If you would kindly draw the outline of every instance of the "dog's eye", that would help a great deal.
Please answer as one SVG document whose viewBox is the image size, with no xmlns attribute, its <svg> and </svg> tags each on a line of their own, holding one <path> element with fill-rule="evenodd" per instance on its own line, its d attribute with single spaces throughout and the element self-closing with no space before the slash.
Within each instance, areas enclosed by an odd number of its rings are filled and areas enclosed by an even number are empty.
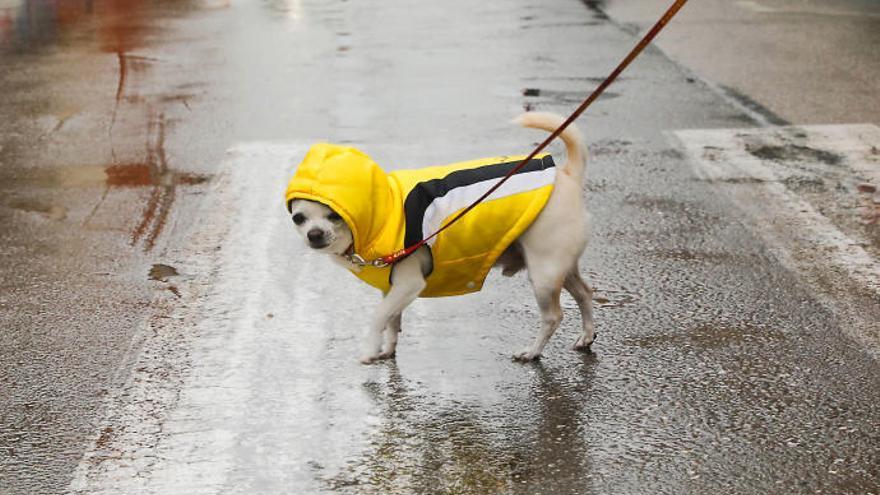
<svg viewBox="0 0 880 495">
<path fill-rule="evenodd" d="M 292 219 L 295 224 L 298 225 L 302 224 L 306 219 L 304 215 L 300 213 L 296 213 L 298 214 L 293 215 Z"/>
<path fill-rule="evenodd" d="M 332 212 L 326 216 L 328 219 L 335 222 L 338 221 L 342 220 L 342 218 L 339 214 L 335 212 Z"/>
</svg>

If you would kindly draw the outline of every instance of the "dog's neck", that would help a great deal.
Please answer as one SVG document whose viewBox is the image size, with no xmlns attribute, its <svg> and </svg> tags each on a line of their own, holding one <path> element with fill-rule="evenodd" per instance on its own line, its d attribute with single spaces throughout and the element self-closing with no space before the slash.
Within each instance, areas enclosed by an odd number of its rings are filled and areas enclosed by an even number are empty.
<svg viewBox="0 0 880 495">
<path fill-rule="evenodd" d="M 336 262 L 351 270 L 353 270 L 356 272 L 360 272 L 363 267 L 351 262 L 349 257 L 354 254 L 354 248 L 352 243 L 348 248 L 341 253 L 336 254 L 332 257 Z"/>
</svg>

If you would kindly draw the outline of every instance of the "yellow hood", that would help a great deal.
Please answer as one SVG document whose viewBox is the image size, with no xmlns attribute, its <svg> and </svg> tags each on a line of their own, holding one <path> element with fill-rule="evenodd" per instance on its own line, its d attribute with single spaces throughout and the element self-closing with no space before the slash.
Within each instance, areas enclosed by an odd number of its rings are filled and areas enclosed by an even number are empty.
<svg viewBox="0 0 880 495">
<path fill-rule="evenodd" d="M 390 220 L 401 207 L 386 173 L 367 155 L 354 148 L 319 142 L 311 148 L 297 169 L 286 190 L 286 203 L 289 211 L 292 199 L 304 199 L 316 201 L 328 206 L 341 215 L 353 233 L 354 243 L 354 252 L 366 257 L 371 255 L 380 256 L 388 253 L 377 251 L 377 242 L 382 236 L 382 231 L 389 228 L 396 228 Z"/>
</svg>

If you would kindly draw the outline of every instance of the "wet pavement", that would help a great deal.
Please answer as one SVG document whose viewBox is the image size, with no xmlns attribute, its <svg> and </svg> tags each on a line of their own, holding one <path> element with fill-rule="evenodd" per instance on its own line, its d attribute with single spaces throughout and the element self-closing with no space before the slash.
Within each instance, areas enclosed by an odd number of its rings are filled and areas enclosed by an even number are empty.
<svg viewBox="0 0 880 495">
<path fill-rule="evenodd" d="M 666 33 L 656 41 L 658 46 L 672 58 L 718 87 L 725 95 L 747 107 L 771 123 L 818 124 L 878 123 L 880 104 L 874 91 L 880 76 L 880 52 L 874 49 L 880 41 L 880 4 L 872 0 L 848 0 L 832 2 L 821 0 L 705 0 L 688 4 L 676 18 L 677 28 Z M 600 4 L 621 27 L 631 32 L 647 29 L 665 9 L 664 2 L 649 0 L 599 0 Z"/>
<path fill-rule="evenodd" d="M 575 303 L 564 299 L 566 318 L 538 364 L 517 365 L 509 357 L 535 334 L 538 316 L 525 278 L 490 277 L 482 293 L 459 298 L 418 301 L 406 314 L 397 360 L 367 367 L 356 363 L 357 341 L 377 297 L 370 288 L 304 248 L 290 226 L 280 198 L 288 176 L 310 142 L 321 139 L 358 145 L 390 170 L 528 150 L 543 135 L 506 124 L 525 108 L 566 112 L 613 67 L 636 40 L 590 2 L 445 3 L 414 8 L 402 1 L 367 6 L 346 2 L 129 2 L 22 3 L 0 9 L 0 136 L 0 271 L 3 277 L 0 347 L 0 493 L 877 493 L 880 489 L 880 372 L 868 334 L 877 335 L 880 307 L 869 293 L 854 306 L 840 302 L 850 277 L 830 264 L 817 282 L 791 262 L 786 237 L 769 238 L 746 203 L 759 195 L 707 179 L 678 130 L 755 127 L 748 114 L 655 49 L 649 49 L 580 122 L 591 148 L 585 191 L 595 228 L 581 268 L 596 291 L 597 344 L 587 356 L 567 350 L 578 334 Z M 835 175 L 798 171 L 853 190 L 866 179 L 850 168 Z M 872 224 L 834 220 L 848 236 L 876 234 Z M 821 210 L 828 196 L 815 195 L 808 180 L 790 185 Z M 784 158 L 769 140 L 750 150 L 763 159 Z"/>
</svg>

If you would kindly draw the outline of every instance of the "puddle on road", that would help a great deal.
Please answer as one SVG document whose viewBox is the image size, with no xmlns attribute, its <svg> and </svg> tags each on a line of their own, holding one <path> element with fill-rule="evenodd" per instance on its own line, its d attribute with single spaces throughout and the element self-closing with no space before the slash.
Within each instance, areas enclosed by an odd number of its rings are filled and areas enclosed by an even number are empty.
<svg viewBox="0 0 880 495">
<path fill-rule="evenodd" d="M 460 403 L 442 405 L 440 398 L 426 394 L 423 390 L 410 390 L 411 385 L 405 381 L 391 362 L 388 381 L 364 383 L 364 388 L 390 420 L 375 431 L 370 440 L 368 449 L 361 455 L 348 460 L 346 468 L 337 474 L 328 476 L 323 473 L 325 466 L 313 460 L 309 463 L 317 476 L 332 490 L 347 493 L 353 490 L 380 493 L 494 493 L 509 487 L 509 475 L 505 465 L 511 462 L 510 456 L 494 445 L 486 425 L 479 420 L 480 412 Z"/>
<path fill-rule="evenodd" d="M 170 277 L 179 275 L 179 273 L 175 267 L 169 265 L 158 263 L 157 264 L 153 264 L 148 274 L 149 278 L 156 281 L 167 282 Z"/>
<path fill-rule="evenodd" d="M 188 185 L 196 185 L 204 183 L 210 180 L 210 176 L 201 174 L 183 173 L 172 171 L 161 173 L 157 172 L 150 164 L 142 163 L 133 163 L 129 164 L 117 164 L 106 166 L 94 165 L 71 166 L 31 171 L 2 181 L 9 185 L 9 189 L 17 189 L 25 187 L 72 188 L 103 186 L 117 188 L 136 187 L 145 187 L 161 185 L 171 181 L 175 184 Z"/>
<path fill-rule="evenodd" d="M 570 380 L 557 370 L 536 365 L 534 374 L 524 381 L 513 384 L 516 407 L 489 406 L 432 393 L 419 383 L 404 378 L 393 362 L 388 362 L 387 377 L 363 384 L 364 390 L 377 406 L 384 421 L 371 432 L 366 450 L 347 459 L 341 470 L 327 469 L 315 459 L 308 463 L 315 475 L 328 489 L 338 493 L 445 493 L 468 494 L 500 493 L 582 493 L 586 485 L 589 462 L 582 444 L 584 396 L 588 389 L 578 380 Z"/>
<path fill-rule="evenodd" d="M 166 63 L 161 59 L 136 53 L 153 43 L 153 34 L 163 29 L 165 16 L 190 11 L 179 6 L 192 4 L 187 0 L 173 9 L 140 0 L 123 1 L 99 0 L 92 2 L 27 2 L 13 0 L 12 4 L 0 6 L 0 55 L 11 58 L 43 49 L 48 46 L 61 45 L 66 50 L 73 46 L 84 46 L 86 50 L 115 55 L 118 72 L 115 91 L 107 96 L 115 99 L 108 130 L 111 140 L 122 104 L 147 104 L 146 155 L 142 162 L 38 168 L 13 171 L 10 177 L 3 177 L 1 188 L 17 190 L 27 187 L 74 188 L 100 187 L 111 188 L 145 187 L 153 189 L 131 234 L 131 245 L 140 244 L 146 252 L 154 247 L 163 229 L 176 195 L 176 186 L 200 184 L 208 180 L 206 176 L 177 172 L 168 165 L 164 145 L 166 121 L 162 108 L 174 104 L 190 108 L 189 101 L 198 95 L 192 91 L 182 91 L 169 94 L 141 94 L 139 84 L 143 82 L 139 76 L 156 65 Z M 45 130 L 50 134 L 61 130 L 67 121 L 82 109 L 72 106 L 62 108 L 57 114 L 44 116 L 49 120 Z M 57 208 L 19 204 L 11 207 L 45 214 L 54 219 L 64 218 L 68 214 Z M 83 225 L 87 225 L 100 209 L 108 195 L 106 189 L 93 210 L 86 215 Z"/>
<path fill-rule="evenodd" d="M 175 267 L 166 264 L 156 263 L 158 264 L 153 264 L 148 273 L 149 279 L 161 282 L 168 283 L 171 278 L 179 275 L 179 273 Z M 176 285 L 169 284 L 164 288 L 173 294 L 178 298 L 182 297 L 180 290 Z"/>
<path fill-rule="evenodd" d="M 107 166 L 91 165 L 61 167 L 53 169 L 40 169 L 27 172 L 3 181 L 9 190 L 24 190 L 28 188 L 78 188 L 103 187 L 107 189 L 116 188 L 152 188 L 153 191 L 140 220 L 132 235 L 132 243 L 136 242 L 142 237 L 146 238 L 146 249 L 151 248 L 161 230 L 176 188 L 180 185 L 191 186 L 202 184 L 210 180 L 210 176 L 198 174 L 177 172 L 164 166 L 157 166 L 147 163 L 133 163 L 129 164 L 115 164 Z M 59 205 L 53 205 L 31 200 L 17 200 L 7 204 L 11 208 L 43 214 L 54 220 L 64 220 L 67 216 L 67 208 Z M 103 201 L 103 197 L 95 208 L 97 210 Z M 151 223 L 154 227 L 148 232 Z M 94 210 L 87 220 L 94 215 Z"/>
<path fill-rule="evenodd" d="M 18 176 L 3 180 L 4 189 L 15 190 L 25 190 L 29 188 L 78 188 L 103 187 L 105 192 L 84 222 L 86 226 L 104 202 L 108 189 L 121 188 L 150 188 L 151 192 L 140 218 L 131 235 L 131 245 L 142 241 L 145 252 L 152 249 L 163 228 L 176 194 L 177 186 L 195 186 L 209 181 L 211 176 L 179 172 L 168 168 L 164 158 L 164 152 L 160 152 L 158 161 L 147 163 L 114 164 L 107 166 L 92 165 L 63 167 L 20 172 Z M 67 209 L 63 206 L 46 204 L 36 201 L 17 200 L 6 204 L 12 208 L 44 214 L 54 220 L 64 220 L 67 216 Z"/>
</svg>

